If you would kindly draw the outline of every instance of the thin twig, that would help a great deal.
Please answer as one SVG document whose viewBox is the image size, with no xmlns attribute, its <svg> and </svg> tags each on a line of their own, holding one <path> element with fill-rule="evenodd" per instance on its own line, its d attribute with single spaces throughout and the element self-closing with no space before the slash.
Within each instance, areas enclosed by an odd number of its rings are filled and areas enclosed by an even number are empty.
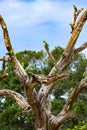
<svg viewBox="0 0 87 130">
<path fill-rule="evenodd" d="M 49 51 L 49 47 L 47 46 L 49 46 L 47 42 L 46 41 L 42 41 L 44 42 L 44 47 L 49 57 L 54 65 L 56 65 L 56 61 L 53 56 L 51 52 Z"/>
</svg>

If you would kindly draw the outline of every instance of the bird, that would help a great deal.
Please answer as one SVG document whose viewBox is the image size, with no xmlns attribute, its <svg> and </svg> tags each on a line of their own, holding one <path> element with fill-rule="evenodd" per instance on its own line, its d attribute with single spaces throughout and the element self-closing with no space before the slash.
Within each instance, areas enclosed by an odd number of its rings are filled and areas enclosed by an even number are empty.
<svg viewBox="0 0 87 130">
<path fill-rule="evenodd" d="M 73 5 L 74 11 L 77 12 L 78 10 L 76 6 L 77 5 Z"/>
<path fill-rule="evenodd" d="M 43 41 L 44 45 L 44 47 L 48 50 L 49 50 L 49 46 L 47 42 L 45 41 Z"/>
<path fill-rule="evenodd" d="M 74 29 L 74 25 L 71 23 L 69 24 L 71 28 L 71 34 Z"/>
</svg>

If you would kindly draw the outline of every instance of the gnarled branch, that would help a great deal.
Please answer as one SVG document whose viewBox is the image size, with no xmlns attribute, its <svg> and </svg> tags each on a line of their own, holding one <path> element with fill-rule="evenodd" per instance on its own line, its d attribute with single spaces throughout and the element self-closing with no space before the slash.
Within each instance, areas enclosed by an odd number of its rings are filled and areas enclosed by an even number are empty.
<svg viewBox="0 0 87 130">
<path fill-rule="evenodd" d="M 73 55 L 72 54 L 74 49 L 74 45 L 75 45 L 81 31 L 85 22 L 86 22 L 87 18 L 87 10 L 85 10 L 81 17 L 79 19 L 73 31 L 67 44 L 65 48 L 62 56 L 58 62 L 57 64 L 58 70 L 62 71 L 62 70 L 70 64 L 71 60 Z"/>
<path fill-rule="evenodd" d="M 23 84 L 26 84 L 26 82 L 29 82 L 29 78 L 27 74 L 21 65 L 20 62 L 19 62 L 14 54 L 14 49 L 13 49 L 11 44 L 10 39 L 8 32 L 7 27 L 4 20 L 0 14 L 0 22 L 3 32 L 4 39 L 5 45 L 8 51 L 8 53 L 11 59 L 12 64 L 13 63 L 17 73 L 20 79 Z"/>
<path fill-rule="evenodd" d="M 69 119 L 69 118 L 74 116 L 75 115 L 73 111 L 72 112 L 72 107 L 74 102 L 79 94 L 83 89 L 87 87 L 87 77 L 82 80 L 81 81 L 76 87 L 68 98 L 66 103 L 65 104 L 63 109 L 57 116 L 53 116 L 51 115 L 52 116 L 49 115 L 47 116 L 50 116 L 50 121 L 52 122 L 50 122 L 53 128 L 54 127 L 58 127 L 65 121 Z M 49 114 L 48 112 L 47 114 Z"/>
<path fill-rule="evenodd" d="M 30 108 L 30 107 L 26 99 L 27 98 L 25 98 L 20 94 L 14 91 L 7 89 L 2 89 L 4 90 L 0 90 L 0 96 L 7 96 L 12 98 L 16 100 L 16 102 L 24 111 L 28 111 Z"/>
<path fill-rule="evenodd" d="M 24 110 L 29 109 L 29 105 L 31 106 L 32 110 L 35 115 L 36 119 L 36 125 L 37 129 L 39 129 L 43 128 L 43 126 L 42 121 L 44 124 L 44 129 L 46 128 L 46 124 L 45 124 L 48 117 L 49 117 L 50 123 L 53 129 L 60 126 L 63 122 L 73 116 L 72 107 L 73 103 L 78 95 L 87 85 L 87 77 L 82 80 L 69 97 L 62 111 L 56 116 L 52 116 L 50 110 L 51 112 L 51 108 L 50 107 L 49 108 L 44 105 L 46 105 L 46 101 L 48 98 L 48 101 L 47 106 L 49 103 L 49 107 L 51 105 L 50 104 L 49 94 L 53 88 L 54 83 L 58 80 L 69 76 L 69 74 L 67 73 L 62 73 L 62 72 L 71 62 L 73 56 L 78 52 L 86 48 L 87 47 L 87 43 L 84 43 L 83 45 L 76 49 L 74 49 L 74 47 L 81 31 L 85 22 L 86 22 L 87 18 L 87 10 L 84 11 L 82 15 L 76 23 L 77 17 L 78 16 L 82 9 L 80 9 L 74 17 L 73 24 L 75 24 L 74 29 L 67 44 L 61 57 L 59 61 L 56 64 L 55 60 L 49 51 L 48 46 L 46 46 L 46 50 L 54 65 L 48 76 L 44 76 L 36 75 L 31 73 L 32 77 L 33 78 L 29 78 L 28 75 L 17 59 L 14 53 L 14 51 L 11 44 L 7 28 L 2 16 L 0 16 L 0 22 L 3 32 L 5 45 L 8 51 L 8 52 L 10 59 L 14 66 L 16 70 L 16 72 L 21 81 L 24 85 L 25 89 L 25 93 L 27 98 L 27 100 L 21 95 L 18 93 L 8 89 L 0 90 L 0 96 L 8 96 L 14 98 L 19 106 Z M 40 88 L 39 92 L 36 92 L 35 88 L 38 83 L 42 85 L 41 90 Z M 54 67 L 56 67 L 57 68 L 59 72 L 58 73 L 54 73 Z M 3 59 L 4 62 L 7 59 Z M 6 76 L 1 76 L 4 77 Z M 43 110 L 43 114 L 42 112 Z"/>
<path fill-rule="evenodd" d="M 6 25 L 4 21 L 4 20 L 0 14 L 0 23 L 3 31 L 4 41 L 5 44 L 10 56 L 13 55 L 14 55 L 13 49 L 11 44 L 8 32 Z"/>
<path fill-rule="evenodd" d="M 76 24 L 75 29 L 73 31 L 67 44 L 61 57 L 57 63 L 56 66 L 60 72 L 63 70 L 71 63 L 72 59 L 72 57 L 77 53 L 74 53 L 74 49 L 75 51 L 74 47 L 78 38 L 83 26 L 87 19 L 87 11 L 86 9 L 78 20 Z M 48 89 L 46 91 L 45 87 L 44 89 L 46 92 L 45 91 L 46 95 L 48 93 L 49 94 L 53 87 L 53 85 L 49 85 Z M 49 74 L 50 75 L 55 72 L 52 70 L 55 68 L 53 67 Z"/>
<path fill-rule="evenodd" d="M 45 76 L 33 74 L 34 73 L 29 72 L 30 76 L 31 74 L 33 78 L 32 81 L 33 82 L 37 81 L 35 82 L 37 82 L 34 87 L 35 87 L 37 83 L 48 85 L 52 83 L 56 83 L 55 82 L 64 78 L 68 78 L 70 74 L 68 73 L 56 73 L 51 75 Z"/>
<path fill-rule="evenodd" d="M 8 51 L 8 53 L 11 59 L 11 61 L 13 64 L 16 70 L 16 72 L 19 78 L 24 85 L 26 97 L 27 97 L 27 100 L 30 105 L 32 109 L 32 110 L 36 116 L 37 120 L 37 124 L 39 128 L 41 124 L 41 121 L 42 117 L 41 119 L 42 114 L 39 108 L 40 104 L 39 102 L 38 104 L 37 95 L 36 97 L 37 92 L 35 91 L 34 87 L 31 87 L 37 85 L 33 83 L 35 82 L 31 82 L 33 81 L 28 77 L 28 75 L 20 63 L 17 59 L 14 53 L 14 51 L 11 44 L 7 28 L 5 23 L 2 17 L 0 15 L 0 22 L 3 32 L 5 45 Z M 23 103 L 22 106 L 20 103 L 22 102 L 18 102 L 22 107 Z"/>
</svg>

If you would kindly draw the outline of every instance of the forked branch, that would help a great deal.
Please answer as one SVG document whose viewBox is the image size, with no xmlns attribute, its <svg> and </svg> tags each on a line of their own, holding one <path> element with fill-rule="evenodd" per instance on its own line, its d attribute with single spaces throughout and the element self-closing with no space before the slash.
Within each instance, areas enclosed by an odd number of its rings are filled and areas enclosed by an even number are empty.
<svg viewBox="0 0 87 130">
<path fill-rule="evenodd" d="M 50 75 L 47 76 L 37 75 L 30 72 L 29 74 L 32 75 L 33 79 L 32 77 L 32 82 L 35 82 L 36 80 L 36 85 L 38 83 L 42 84 L 49 85 L 52 83 L 56 83 L 55 82 L 64 78 L 68 78 L 70 74 L 68 73 L 57 73 Z M 35 86 L 34 85 L 34 87 L 35 87 Z"/>
<path fill-rule="evenodd" d="M 85 49 L 87 44 L 86 43 L 84 44 L 80 47 L 76 49 L 74 49 L 74 47 L 79 36 L 79 34 L 80 34 L 84 24 L 86 22 L 87 18 L 87 11 L 86 9 L 78 20 L 74 29 L 67 44 L 61 57 L 57 63 L 56 66 L 57 67 L 59 72 L 63 71 L 71 62 L 74 55 L 78 52 L 84 49 Z M 44 89 L 44 91 L 46 91 L 44 97 L 42 98 L 48 97 L 46 96 L 50 94 L 49 93 L 52 91 L 53 87 L 53 84 L 49 85 L 49 86 L 47 90 L 44 88 L 46 87 L 40 89 Z M 53 70 L 55 66 L 54 66 L 50 72 L 49 75 L 51 75 L 55 72 Z"/>
<path fill-rule="evenodd" d="M 66 46 L 62 55 L 60 59 L 57 63 L 57 67 L 60 72 L 63 70 L 71 63 L 72 59 L 72 58 L 74 55 L 87 47 L 87 43 L 84 43 L 83 45 L 76 49 L 74 49 L 76 42 L 83 27 L 83 26 L 87 19 L 87 11 L 86 9 L 78 20 L 74 29 Z M 72 109 L 72 107 L 73 103 L 78 95 L 87 85 L 87 79 L 85 79 L 80 82 L 80 83 L 75 89 L 72 93 L 70 97 L 68 99 L 63 109 L 60 114 L 59 113 L 57 117 L 53 116 L 51 116 L 50 120 L 51 118 L 51 121 L 52 125 L 57 127 L 58 129 L 59 127 L 65 120 L 70 118 L 71 116 L 72 118 L 73 113 L 71 109 Z M 53 84 L 50 84 L 48 88 L 46 90 L 45 87 L 47 86 L 44 86 L 43 90 L 45 90 L 45 95 L 44 93 L 43 99 L 45 99 L 49 94 L 53 88 Z M 53 67 L 52 69 L 49 75 L 51 75 L 53 72 Z M 50 115 L 51 114 L 48 114 L 48 118 Z"/>
<path fill-rule="evenodd" d="M 83 89 L 87 87 L 87 77 L 83 79 L 75 88 L 71 94 L 68 98 L 66 103 L 65 104 L 63 109 L 57 116 L 49 115 L 49 112 L 48 115 L 50 118 L 50 122 L 53 128 L 57 127 L 58 129 L 59 127 L 63 122 L 64 124 L 64 121 L 68 120 L 70 118 L 75 116 L 74 112 L 72 111 L 72 107 L 74 102 L 79 94 Z"/>
<path fill-rule="evenodd" d="M 71 29 L 72 27 L 72 33 L 74 29 L 75 28 L 77 19 L 80 13 L 82 12 L 83 8 L 77 9 L 78 8 L 74 5 L 73 4 L 74 12 L 71 25 L 72 25 Z"/>
<path fill-rule="evenodd" d="M 7 27 L 4 20 L 0 14 L 0 23 L 2 28 L 4 39 L 5 45 L 8 51 L 8 53 L 10 57 L 11 61 L 13 64 L 15 68 L 18 75 L 18 76 L 23 84 L 26 84 L 26 82 L 29 82 L 29 78 L 27 74 L 21 65 L 20 62 L 19 62 L 14 54 L 14 49 L 13 49 L 11 44 L 10 39 L 8 32 Z"/>
<path fill-rule="evenodd" d="M 74 47 L 78 38 L 81 31 L 83 27 L 83 26 L 85 23 L 87 19 L 87 10 L 85 10 L 81 17 L 79 19 L 73 31 L 67 44 L 65 48 L 62 56 L 58 62 L 57 64 L 58 70 L 62 71 L 64 68 L 65 68 L 71 63 L 74 49 Z"/>
<path fill-rule="evenodd" d="M 87 19 L 87 10 L 84 11 L 82 15 L 78 20 L 76 23 L 77 17 L 82 10 L 83 9 L 77 10 L 76 8 L 73 21 L 74 26 L 74 30 L 73 30 L 69 40 L 60 59 L 56 64 L 56 62 L 54 58 L 51 54 L 48 47 L 48 45 L 45 41 L 45 48 L 48 54 L 54 65 L 54 66 L 48 76 L 42 76 L 30 73 L 31 76 L 32 74 L 32 78 L 29 78 L 28 75 L 17 59 L 14 53 L 14 51 L 11 44 L 7 28 L 2 16 L 0 16 L 0 22 L 3 32 L 4 40 L 6 48 L 7 48 L 10 59 L 10 60 L 13 64 L 16 70 L 16 72 L 21 81 L 24 85 L 25 89 L 25 93 L 27 98 L 27 100 L 21 95 L 18 93 L 8 89 L 0 90 L 0 96 L 8 96 L 16 100 L 17 104 L 24 110 L 28 110 L 30 108 L 29 105 L 29 103 L 31 107 L 33 112 L 35 115 L 37 120 L 36 123 L 37 129 L 39 129 L 44 126 L 43 125 L 42 122 L 46 123 L 46 120 L 49 116 L 49 120 L 51 125 L 53 129 L 57 128 L 66 120 L 73 116 L 72 107 L 75 100 L 79 93 L 86 87 L 87 87 L 87 77 L 84 78 L 76 87 L 69 97 L 62 111 L 56 116 L 51 115 L 50 109 L 47 110 L 49 110 L 46 114 L 45 108 L 47 108 L 43 105 L 46 105 L 45 102 L 54 86 L 53 86 L 56 81 L 63 78 L 70 76 L 68 75 L 70 74 L 66 73 L 61 72 L 71 63 L 72 59 L 73 56 L 78 52 L 79 52 L 87 47 L 87 43 L 84 43 L 83 45 L 76 49 L 74 49 L 75 47 L 76 42 L 83 27 L 83 26 Z M 39 92 L 34 89 L 38 83 L 42 85 L 41 90 L 40 88 Z M 58 70 L 58 73 L 55 73 L 53 69 L 54 69 L 55 66 Z M 4 62 L 8 59 L 3 58 L 5 59 L 0 59 L 1 60 L 5 61 Z M 6 74 L 2 76 L 1 79 L 5 77 L 6 75 Z M 49 100 L 49 105 L 50 103 L 50 98 Z M 43 109 L 43 114 L 42 112 Z M 46 129 L 46 124 L 45 127 Z M 41 91 L 42 90 L 44 91 Z"/>
</svg>

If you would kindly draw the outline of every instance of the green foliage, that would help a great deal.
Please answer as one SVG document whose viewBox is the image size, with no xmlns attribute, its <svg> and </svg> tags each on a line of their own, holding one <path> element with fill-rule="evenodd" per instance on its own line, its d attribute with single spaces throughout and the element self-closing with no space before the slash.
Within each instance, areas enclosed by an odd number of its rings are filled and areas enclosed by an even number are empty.
<svg viewBox="0 0 87 130">
<path fill-rule="evenodd" d="M 70 129 L 71 128 L 67 128 L 67 130 L 87 130 L 87 123 L 83 123 L 82 125 L 81 121 L 78 125 L 74 126 L 74 128 Z"/>
<path fill-rule="evenodd" d="M 63 101 L 65 100 L 58 98 L 60 99 L 54 99 L 52 102 L 52 111 L 54 115 L 57 115 L 62 109 L 65 102 Z"/>
<path fill-rule="evenodd" d="M 66 71 L 70 71 L 71 73 L 70 77 L 68 78 L 70 79 L 64 79 L 55 83 L 55 88 L 52 92 L 52 95 L 55 97 L 53 101 L 52 100 L 53 107 L 52 112 L 56 114 L 57 114 L 61 109 L 58 107 L 62 105 L 58 105 L 57 106 L 57 102 L 55 102 L 55 98 L 58 102 L 59 101 L 61 102 L 59 103 L 64 105 L 65 101 L 64 103 L 65 99 L 63 98 L 62 100 L 58 100 L 60 99 L 60 96 L 65 94 L 66 92 L 70 94 L 78 84 L 84 77 L 83 78 L 83 74 L 85 70 L 85 68 L 87 64 L 87 60 L 85 56 L 83 54 L 79 53 L 74 57 L 74 58 L 72 62 Z M 87 99 L 87 89 L 86 89 L 82 91 L 75 102 L 73 106 L 73 109 L 76 114 L 77 114 L 77 118 L 73 119 L 69 119 L 71 120 L 65 122 L 64 127 L 61 129 L 66 130 L 68 127 L 70 130 L 74 128 L 74 126 L 78 126 L 82 124 L 80 123 L 79 125 L 79 121 L 82 122 L 86 119 L 87 115 L 87 103 L 86 105 Z M 57 107 L 54 107 L 55 106 Z"/>
<path fill-rule="evenodd" d="M 17 57 L 20 62 L 25 70 L 28 72 L 32 72 L 36 74 L 41 74 L 43 69 L 44 69 L 47 64 L 46 61 L 45 57 L 45 53 L 42 51 L 37 52 L 33 51 L 29 51 L 31 50 L 27 51 L 26 50 L 24 51 L 23 51 L 19 53 L 16 54 Z M 43 72 L 44 74 L 44 71 Z"/>
<path fill-rule="evenodd" d="M 52 51 L 52 54 L 56 60 L 60 60 L 59 59 L 61 56 L 64 50 L 62 47 L 58 46 L 59 47 L 55 47 Z"/>
<path fill-rule="evenodd" d="M 58 70 L 55 66 L 53 69 L 54 74 L 55 73 L 59 72 L 58 71 Z"/>
<path fill-rule="evenodd" d="M 79 82 L 84 77 L 83 75 L 85 70 L 86 64 L 87 66 L 87 61 L 86 57 L 82 54 L 78 53 L 74 58 L 72 62 L 68 68 L 63 71 L 67 72 L 66 71 L 72 72 L 72 73 L 69 78 L 70 79 L 64 79 L 55 83 L 55 87 L 51 94 L 53 95 L 54 99 L 52 99 L 52 112 L 55 116 L 56 115 L 60 112 L 63 107 L 65 103 L 65 99 L 60 97 L 62 96 L 60 95 L 64 95 L 66 92 L 70 94 L 74 89 Z M 31 113 L 26 115 L 23 114 L 23 113 L 13 100 L 9 98 L 5 97 L 0 97 L 0 130 L 30 130 L 28 129 L 34 130 L 34 117 Z M 26 71 L 27 72 L 31 72 L 37 74 L 42 74 L 46 75 L 49 74 L 50 71 L 53 66 L 53 64 L 49 57 L 42 51 L 37 52 L 28 50 L 27 52 L 26 50 L 16 54 L 17 57 L 23 67 Z M 87 124 L 82 122 L 85 122 L 87 115 L 87 104 L 85 103 L 87 100 L 87 89 L 85 89 L 85 90 L 81 92 L 74 104 L 73 109 L 77 114 L 77 117 L 65 122 L 63 129 L 66 130 L 73 129 L 71 130 L 78 129 L 85 130 L 85 129 L 87 126 Z M 9 76 L 1 81 L 0 84 L 0 89 L 6 88 L 9 89 L 16 91 L 24 95 L 24 87 L 20 82 L 16 74 L 15 73 L 13 65 L 10 62 L 7 66 L 9 74 Z M 58 61 L 62 54 L 63 50 L 64 49 L 58 46 L 52 51 L 52 55 L 53 55 L 56 61 Z M 2 73 L 2 69 L 1 71 L 0 73 Z M 58 70 L 54 70 L 55 72 Z"/>
<path fill-rule="evenodd" d="M 63 48 L 59 46 L 57 47 L 55 47 L 54 50 L 51 51 L 52 54 L 55 60 L 58 61 L 61 56 L 61 55 L 63 52 Z M 53 64 L 50 58 L 48 56 L 47 60 L 47 64 L 48 64 L 47 68 L 47 72 L 51 72 L 50 71 L 54 65 Z M 55 71 L 55 70 L 54 69 L 54 71 Z M 57 69 L 57 71 L 58 71 L 58 70 Z"/>
<path fill-rule="evenodd" d="M 9 51 L 11 55 L 14 53 L 14 49 L 12 49 Z"/>
<path fill-rule="evenodd" d="M 34 130 L 34 116 L 32 114 L 24 115 L 17 105 L 16 105 L 15 101 L 11 100 L 10 98 L 4 97 L 5 98 L 0 98 L 1 99 L 0 102 L 0 130 L 1 130 L 2 126 L 4 128 L 2 129 L 10 130 L 10 129 L 14 130 L 18 129 L 16 130 L 29 130 L 30 127 L 33 130 Z M 28 71 L 39 74 L 44 73 L 44 70 L 42 73 L 42 69 L 43 70 L 46 63 L 45 59 L 44 56 L 45 58 L 43 51 L 38 52 L 32 51 L 25 51 L 21 52 L 16 54 L 16 55 L 18 59 L 26 71 L 28 72 Z M 13 90 L 22 94 L 23 96 L 24 94 L 24 87 L 20 82 L 20 81 L 17 76 L 14 70 L 14 68 L 12 64 L 10 63 L 8 64 L 7 64 L 9 76 L 1 81 L 0 84 L 0 88 L 5 88 Z M 1 72 L 2 74 L 2 71 Z"/>
</svg>

